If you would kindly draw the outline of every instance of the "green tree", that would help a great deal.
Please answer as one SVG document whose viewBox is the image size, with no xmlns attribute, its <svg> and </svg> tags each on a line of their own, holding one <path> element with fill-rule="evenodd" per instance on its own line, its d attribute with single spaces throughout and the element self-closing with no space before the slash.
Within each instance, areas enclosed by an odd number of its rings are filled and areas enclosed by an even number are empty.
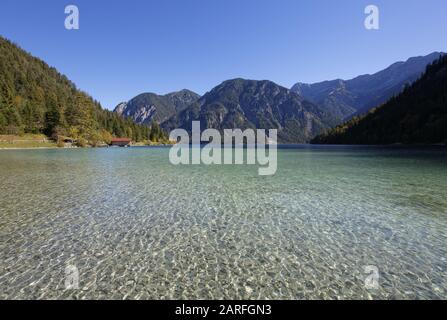
<svg viewBox="0 0 447 320">
<path fill-rule="evenodd" d="M 61 123 L 61 114 L 59 108 L 58 108 L 54 105 L 49 108 L 45 115 L 45 128 L 44 133 L 48 136 L 52 136 L 56 127 L 58 127 Z"/>
</svg>

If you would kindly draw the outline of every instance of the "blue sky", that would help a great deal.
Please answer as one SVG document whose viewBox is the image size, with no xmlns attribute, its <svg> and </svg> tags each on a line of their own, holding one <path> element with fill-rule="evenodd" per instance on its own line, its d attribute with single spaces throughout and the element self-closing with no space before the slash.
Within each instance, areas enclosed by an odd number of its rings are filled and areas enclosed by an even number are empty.
<svg viewBox="0 0 447 320">
<path fill-rule="evenodd" d="M 55 67 L 109 109 L 121 101 L 125 101 L 142 92 L 166 93 L 184 88 L 188 88 L 202 94 L 223 81 L 230 78 L 268 79 L 288 87 L 297 82 L 313 82 L 336 78 L 349 78 L 362 74 L 375 72 L 396 61 L 436 51 L 447 51 L 447 1 L 441 0 L 267 0 L 78 0 L 63 1 L 56 0 L 0 0 L 0 34 Z M 369 31 L 364 28 L 364 7 L 375 3 L 380 9 L 380 30 Z M 64 26 L 65 15 L 64 10 L 67 4 L 76 4 L 80 11 L 80 31 L 67 31 Z"/>
</svg>

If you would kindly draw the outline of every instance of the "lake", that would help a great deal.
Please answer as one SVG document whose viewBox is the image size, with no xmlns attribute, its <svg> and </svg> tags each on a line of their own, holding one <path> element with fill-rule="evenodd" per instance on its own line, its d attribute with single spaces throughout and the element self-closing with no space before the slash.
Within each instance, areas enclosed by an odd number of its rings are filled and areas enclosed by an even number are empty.
<svg viewBox="0 0 447 320">
<path fill-rule="evenodd" d="M 7 299 L 272 299 L 447 299 L 447 149 L 441 148 L 295 146 L 278 150 L 278 170 L 275 176 L 258 176 L 258 166 L 240 165 L 204 166 L 172 166 L 168 159 L 169 148 L 155 148 L 48 150 L 0 150 L 0 299 Z M 67 267 L 77 269 L 79 288 L 66 290 Z"/>
</svg>

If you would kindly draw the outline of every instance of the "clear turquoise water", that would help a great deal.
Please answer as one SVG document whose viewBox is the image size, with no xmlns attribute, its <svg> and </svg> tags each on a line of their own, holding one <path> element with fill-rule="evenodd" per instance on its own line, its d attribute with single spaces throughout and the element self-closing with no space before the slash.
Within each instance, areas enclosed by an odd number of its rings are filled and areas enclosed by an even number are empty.
<svg viewBox="0 0 447 320">
<path fill-rule="evenodd" d="M 81 150 L 46 150 L 0 151 L 0 299 L 62 298 L 133 299 L 389 299 L 447 299 L 447 152 L 443 149 L 301 147 L 278 151 L 278 171 L 274 177 L 257 176 L 257 166 L 172 166 L 168 160 L 168 148 L 146 148 Z M 79 268 L 79 290 L 65 290 L 65 269 L 68 264 Z M 366 289 L 364 268 L 367 264 L 379 268 L 379 288 Z"/>
</svg>

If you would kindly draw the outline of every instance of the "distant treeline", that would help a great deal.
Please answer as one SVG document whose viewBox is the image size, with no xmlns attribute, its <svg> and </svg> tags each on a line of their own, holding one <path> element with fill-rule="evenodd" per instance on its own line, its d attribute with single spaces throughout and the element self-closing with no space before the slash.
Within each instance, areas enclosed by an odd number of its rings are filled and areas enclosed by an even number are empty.
<svg viewBox="0 0 447 320">
<path fill-rule="evenodd" d="M 152 125 L 153 131 L 148 126 L 135 124 L 132 120 L 124 118 L 110 111 L 103 109 L 100 104 L 85 93 L 77 89 L 74 84 L 54 68 L 50 67 L 44 62 L 30 55 L 8 40 L 0 37 L 0 134 L 43 133 L 51 137 L 66 136 L 90 142 L 102 141 L 106 142 L 113 137 L 128 137 L 136 141 L 142 141 L 150 139 L 154 141 L 165 139 L 166 135 L 162 132 L 157 124 Z"/>
<path fill-rule="evenodd" d="M 410 144 L 424 144 L 447 143 L 447 55 L 443 55 L 439 60 L 428 66 L 424 75 L 412 85 L 406 87 L 402 93 L 390 99 L 387 103 L 374 109 L 362 117 L 356 117 L 346 123 L 336 127 L 314 139 L 311 143 L 320 144 L 393 144 L 397 143 Z"/>
</svg>

